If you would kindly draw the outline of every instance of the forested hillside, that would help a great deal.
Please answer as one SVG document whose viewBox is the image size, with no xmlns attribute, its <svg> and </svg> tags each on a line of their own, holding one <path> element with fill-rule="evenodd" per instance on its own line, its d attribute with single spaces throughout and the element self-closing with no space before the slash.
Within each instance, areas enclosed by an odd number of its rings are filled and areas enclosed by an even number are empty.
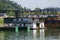
<svg viewBox="0 0 60 40">
<path fill-rule="evenodd" d="M 0 9 L 22 9 L 22 7 L 16 3 L 9 0 L 0 0 Z"/>
<path fill-rule="evenodd" d="M 24 9 L 20 6 L 22 5 L 19 5 L 16 3 L 12 1 L 8 0 L 0 0 L 0 11 L 4 9 L 12 9 L 10 10 L 14 9 L 18 9 L 22 11 Z M 13 12 L 8 12 L 9 15 L 12 15 Z"/>
</svg>

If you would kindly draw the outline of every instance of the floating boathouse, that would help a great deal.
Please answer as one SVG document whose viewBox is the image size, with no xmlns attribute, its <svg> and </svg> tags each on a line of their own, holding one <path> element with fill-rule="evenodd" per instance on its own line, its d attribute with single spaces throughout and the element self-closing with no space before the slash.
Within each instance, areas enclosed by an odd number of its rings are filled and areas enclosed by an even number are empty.
<svg viewBox="0 0 60 40">
<path fill-rule="evenodd" d="M 45 26 L 52 26 L 53 24 L 52 23 L 54 23 L 54 21 L 56 22 L 56 21 L 58 21 L 59 18 L 58 19 L 59 15 L 41 15 L 41 14 L 38 14 L 38 15 L 37 14 L 36 15 L 35 14 L 31 15 L 31 14 L 27 15 L 25 17 L 23 16 L 23 17 L 20 17 L 19 14 L 20 14 L 20 10 L 3 10 L 3 11 L 14 11 L 15 12 L 15 17 L 12 17 L 12 18 L 11 17 L 4 18 L 4 24 L 8 24 L 8 27 L 16 27 L 16 26 L 20 27 L 20 28 L 23 27 L 24 28 L 24 27 L 29 27 L 35 29 L 45 28 Z M 10 24 L 12 24 L 11 26 Z M 55 20 L 53 21 L 53 20 Z M 42 12 L 43 13 L 43 12 Z M 59 20 L 60 21 L 60 20 Z M 58 22 L 57 22 L 58 23 Z M 51 24 L 52 24 L 52 25 Z"/>
</svg>

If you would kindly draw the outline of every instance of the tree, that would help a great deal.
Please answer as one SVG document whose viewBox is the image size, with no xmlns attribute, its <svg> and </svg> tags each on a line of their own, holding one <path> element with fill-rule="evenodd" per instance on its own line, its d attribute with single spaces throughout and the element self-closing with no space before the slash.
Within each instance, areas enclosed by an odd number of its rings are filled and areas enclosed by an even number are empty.
<svg viewBox="0 0 60 40">
<path fill-rule="evenodd" d="M 40 11 L 42 9 L 38 8 L 33 9 L 36 11 Z"/>
<path fill-rule="evenodd" d="M 40 8 L 35 8 L 34 11 L 35 9 L 35 14 L 43 14 L 40 12 L 42 12 Z"/>
</svg>

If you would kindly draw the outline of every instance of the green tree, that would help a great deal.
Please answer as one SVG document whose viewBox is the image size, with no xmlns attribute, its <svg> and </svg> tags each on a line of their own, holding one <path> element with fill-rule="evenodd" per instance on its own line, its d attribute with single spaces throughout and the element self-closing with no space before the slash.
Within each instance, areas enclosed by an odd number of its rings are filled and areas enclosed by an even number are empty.
<svg viewBox="0 0 60 40">
<path fill-rule="evenodd" d="M 42 12 L 40 8 L 35 8 L 34 11 L 35 9 L 35 14 L 42 14 Z"/>
</svg>

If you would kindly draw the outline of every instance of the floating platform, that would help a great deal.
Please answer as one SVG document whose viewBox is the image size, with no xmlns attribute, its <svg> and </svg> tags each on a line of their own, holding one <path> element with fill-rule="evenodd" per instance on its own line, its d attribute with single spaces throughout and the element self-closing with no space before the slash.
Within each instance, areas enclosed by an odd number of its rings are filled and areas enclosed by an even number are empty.
<svg viewBox="0 0 60 40">
<path fill-rule="evenodd" d="M 15 29 L 15 27 L 10 27 L 6 26 L 8 27 L 0 27 L 0 31 L 14 31 Z M 18 27 L 18 30 L 28 30 L 28 27 Z M 39 28 L 35 27 L 37 28 L 30 27 L 30 30 L 35 30 L 44 29 L 46 28 Z"/>
</svg>

